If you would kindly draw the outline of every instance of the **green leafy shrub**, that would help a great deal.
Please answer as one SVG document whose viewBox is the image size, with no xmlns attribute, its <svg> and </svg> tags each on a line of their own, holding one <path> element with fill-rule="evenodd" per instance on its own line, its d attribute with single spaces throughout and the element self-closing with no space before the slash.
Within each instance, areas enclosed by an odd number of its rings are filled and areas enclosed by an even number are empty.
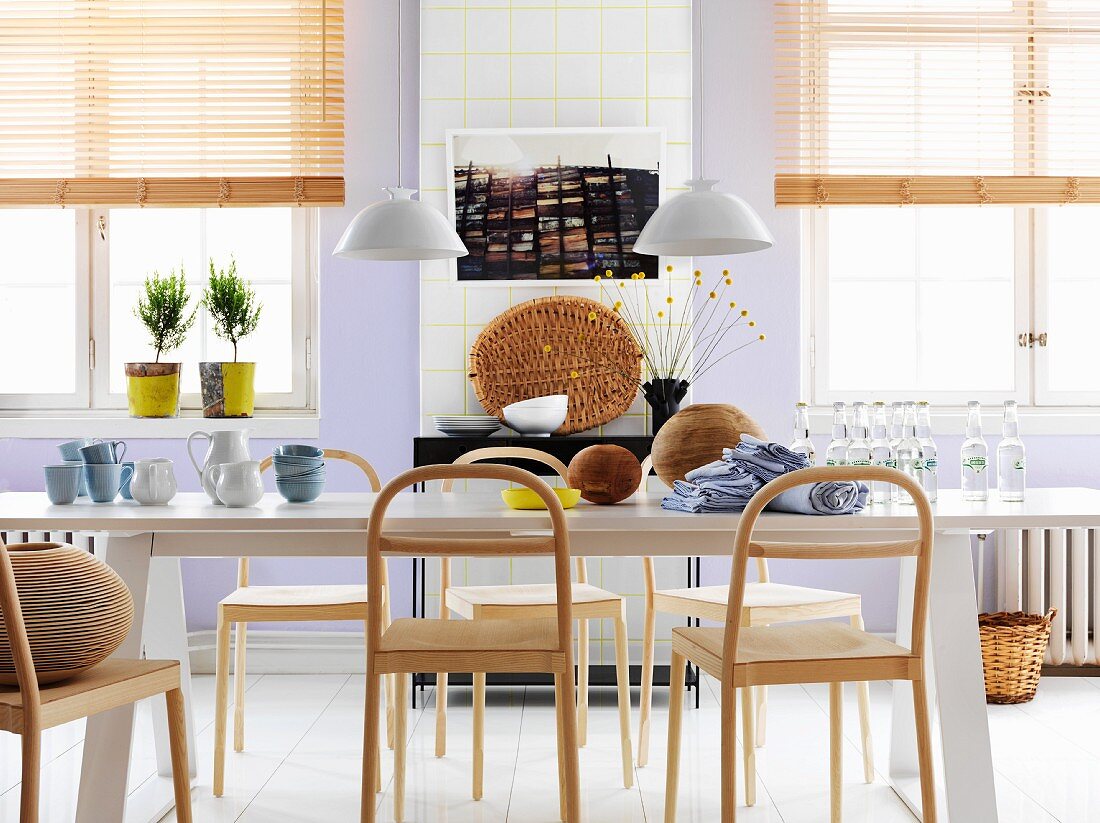
<svg viewBox="0 0 1100 823">
<path fill-rule="evenodd" d="M 211 258 L 208 284 L 201 299 L 214 323 L 214 334 L 232 344 L 235 363 L 238 355 L 238 342 L 253 333 L 257 328 L 263 306 L 257 302 L 255 293 L 251 285 L 238 275 L 236 261 L 231 257 L 230 268 L 217 271 Z"/>
<path fill-rule="evenodd" d="M 181 264 L 179 275 L 173 268 L 168 276 L 163 277 L 156 271 L 144 280 L 143 293 L 139 297 L 134 313 L 147 329 L 151 339 L 151 344 L 156 351 L 156 363 L 160 360 L 161 354 L 180 347 L 196 319 L 197 307 L 188 312 L 190 297 L 186 282 L 184 270 Z"/>
</svg>

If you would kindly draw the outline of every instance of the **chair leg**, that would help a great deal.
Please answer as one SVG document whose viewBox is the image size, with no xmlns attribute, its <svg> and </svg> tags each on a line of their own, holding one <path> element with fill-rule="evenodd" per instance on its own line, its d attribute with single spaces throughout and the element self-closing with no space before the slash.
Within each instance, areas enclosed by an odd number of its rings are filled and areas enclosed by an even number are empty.
<svg viewBox="0 0 1100 823">
<path fill-rule="evenodd" d="M 589 621 L 582 618 L 579 622 L 578 641 L 578 708 L 577 712 L 578 720 L 578 742 L 581 747 L 586 746 L 587 736 L 589 700 L 588 696 L 589 672 Z"/>
<path fill-rule="evenodd" d="M 20 796 L 20 823 L 39 823 L 39 803 L 41 772 L 41 734 L 38 727 L 24 729 L 21 738 L 22 758 Z M 186 775 L 186 763 L 184 769 Z"/>
<path fill-rule="evenodd" d="M 178 688 L 165 692 L 167 710 L 170 750 L 172 765 L 176 819 L 178 823 L 192 823 L 191 792 L 188 757 L 185 706 L 182 691 Z"/>
<path fill-rule="evenodd" d="M 237 621 L 235 629 L 235 639 L 236 643 L 234 669 L 234 752 L 241 752 L 244 748 L 244 712 L 245 690 L 246 650 L 247 622 Z"/>
<path fill-rule="evenodd" d="M 444 757 L 446 753 L 447 715 L 448 683 L 449 673 L 436 673 L 436 719 L 435 742 L 435 757 Z"/>
<path fill-rule="evenodd" d="M 225 618 L 223 609 L 219 608 L 217 623 L 216 656 L 216 694 L 214 758 L 213 795 L 220 798 L 224 793 L 225 756 L 227 715 L 228 711 L 230 624 Z"/>
<path fill-rule="evenodd" d="M 620 727 L 622 765 L 623 769 L 623 786 L 628 789 L 633 786 L 633 749 L 630 737 L 630 713 L 629 668 L 627 641 L 627 628 L 624 603 L 622 607 L 622 614 L 614 623 L 617 692 Z"/>
<path fill-rule="evenodd" d="M 756 799 L 756 774 L 755 743 L 756 735 L 754 726 L 756 709 L 754 687 L 743 687 L 741 691 L 742 713 L 742 722 L 743 726 L 742 735 L 744 763 L 744 776 L 746 804 L 754 807 Z"/>
<path fill-rule="evenodd" d="M 678 790 L 679 767 L 684 693 L 684 681 L 686 673 L 686 658 L 673 651 L 670 665 L 669 710 L 667 740 L 667 754 L 664 822 L 675 823 Z"/>
<path fill-rule="evenodd" d="M 562 685 L 563 675 L 555 674 L 555 700 L 556 734 L 559 780 L 559 819 L 565 821 L 567 817 L 567 808 L 565 782 L 565 767 L 563 729 L 563 714 L 562 709 L 565 699 Z"/>
<path fill-rule="evenodd" d="M 384 676 L 385 694 L 385 710 L 386 726 L 387 746 L 390 750 L 394 750 L 395 732 L 395 715 L 396 711 L 395 680 L 401 676 L 397 674 L 388 674 Z"/>
<path fill-rule="evenodd" d="M 647 597 L 643 633 L 643 652 L 641 676 L 639 736 L 637 763 L 640 768 L 648 763 L 652 701 L 655 632 L 655 610 Z"/>
<path fill-rule="evenodd" d="M 755 686 L 756 698 L 756 722 L 755 747 L 763 747 L 766 743 L 766 727 L 768 686 Z"/>
<path fill-rule="evenodd" d="M 866 681 L 856 683 L 858 708 L 860 721 L 862 750 L 863 754 L 864 778 L 866 783 L 874 782 L 875 772 L 870 714 L 869 685 Z M 850 619 L 852 627 L 864 631 L 864 622 L 861 615 L 853 615 Z"/>
<path fill-rule="evenodd" d="M 829 683 L 830 722 L 830 805 L 831 823 L 842 823 L 843 811 L 843 790 L 842 786 L 843 766 L 842 760 L 843 746 L 843 700 L 842 683 Z"/>
<path fill-rule="evenodd" d="M 914 709 L 922 801 L 923 819 L 924 823 L 935 823 L 937 814 L 930 720 L 929 714 L 926 683 L 923 679 L 912 682 Z"/>
<path fill-rule="evenodd" d="M 367 663 L 365 710 L 364 715 L 364 736 L 361 799 L 361 823 L 375 823 L 377 816 L 377 800 L 375 796 L 378 789 L 376 776 L 380 770 L 380 751 L 379 728 L 380 698 L 381 685 L 379 676 L 370 674 L 374 666 L 373 655 L 368 654 Z"/>
<path fill-rule="evenodd" d="M 404 819 L 407 743 L 407 731 L 406 727 L 407 715 L 408 690 L 410 677 L 408 673 L 395 673 L 394 738 L 394 790 L 393 795 L 395 823 L 400 823 Z"/>
<path fill-rule="evenodd" d="M 737 757 L 736 735 L 737 707 L 737 689 L 724 681 L 721 685 L 721 811 L 720 818 L 723 823 L 735 823 L 737 795 L 736 789 Z"/>
<path fill-rule="evenodd" d="M 564 751 L 564 778 L 566 802 L 566 813 L 564 820 L 568 823 L 581 823 L 580 808 L 579 765 L 579 754 L 577 726 L 576 696 L 571 669 L 565 676 L 559 678 L 561 695 L 562 737 L 562 744 Z"/>
<path fill-rule="evenodd" d="M 484 753 L 484 725 L 486 690 L 486 673 L 473 673 L 473 761 L 472 784 L 472 796 L 474 800 L 480 800 L 483 795 Z"/>
</svg>

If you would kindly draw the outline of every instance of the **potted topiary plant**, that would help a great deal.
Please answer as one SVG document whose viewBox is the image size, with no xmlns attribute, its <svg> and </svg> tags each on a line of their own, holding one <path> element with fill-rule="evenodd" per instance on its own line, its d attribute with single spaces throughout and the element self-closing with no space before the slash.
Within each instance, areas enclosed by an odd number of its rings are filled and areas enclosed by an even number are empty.
<svg viewBox="0 0 1100 823">
<path fill-rule="evenodd" d="M 181 363 L 160 363 L 161 355 L 181 346 L 196 318 L 197 308 L 188 311 L 190 296 L 186 282 L 182 265 L 179 274 L 174 269 L 164 278 L 156 271 L 146 279 L 134 313 L 147 329 L 157 356 L 154 362 L 125 363 L 129 412 L 132 417 L 164 418 L 177 416 L 179 411 L 180 377 Z"/>
<path fill-rule="evenodd" d="M 228 270 L 217 270 L 211 259 L 209 278 L 202 300 L 213 322 L 214 334 L 233 345 L 234 362 L 204 362 L 200 364 L 200 372 L 204 417 L 213 418 L 238 417 L 252 417 L 254 410 L 255 392 L 254 388 L 255 362 L 238 362 L 238 343 L 256 330 L 261 314 L 262 308 L 251 285 L 238 275 L 236 261 L 232 257 Z"/>
</svg>

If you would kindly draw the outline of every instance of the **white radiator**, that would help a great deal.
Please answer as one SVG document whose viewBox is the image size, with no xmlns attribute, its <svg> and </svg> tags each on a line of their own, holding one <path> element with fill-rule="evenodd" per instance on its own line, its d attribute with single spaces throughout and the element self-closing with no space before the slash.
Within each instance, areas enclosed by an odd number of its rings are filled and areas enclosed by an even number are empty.
<svg viewBox="0 0 1100 823">
<path fill-rule="evenodd" d="M 995 532 L 995 554 L 986 549 L 986 559 L 996 558 L 995 570 L 996 590 L 992 605 L 994 610 L 1020 611 L 1043 615 L 1051 607 L 1057 609 L 1045 661 L 1051 665 L 1100 665 L 1098 644 L 1090 642 L 1090 636 L 1100 639 L 1100 543 L 1096 529 L 1074 528 L 1070 529 L 1002 529 Z"/>
</svg>

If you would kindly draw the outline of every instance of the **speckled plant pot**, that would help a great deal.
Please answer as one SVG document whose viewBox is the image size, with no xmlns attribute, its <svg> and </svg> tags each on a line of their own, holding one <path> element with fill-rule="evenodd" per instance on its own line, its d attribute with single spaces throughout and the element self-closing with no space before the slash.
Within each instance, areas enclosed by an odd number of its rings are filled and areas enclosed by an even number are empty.
<svg viewBox="0 0 1100 823">
<path fill-rule="evenodd" d="M 254 412 L 255 398 L 254 382 L 255 376 L 255 363 L 229 362 L 201 362 L 200 367 L 200 377 L 203 405 L 203 416 L 209 418 L 252 417 Z"/>
</svg>

